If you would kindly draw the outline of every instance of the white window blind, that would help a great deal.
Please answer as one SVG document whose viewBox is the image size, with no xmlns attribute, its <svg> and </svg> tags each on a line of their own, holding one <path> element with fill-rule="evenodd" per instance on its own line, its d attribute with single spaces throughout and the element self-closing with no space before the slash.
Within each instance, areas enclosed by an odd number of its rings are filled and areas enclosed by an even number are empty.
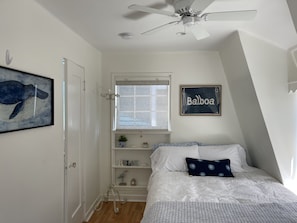
<svg viewBox="0 0 297 223">
<path fill-rule="evenodd" d="M 120 96 L 115 99 L 115 124 L 116 129 L 146 129 L 150 130 L 152 129 L 165 130 L 169 130 L 169 96 L 170 84 L 169 80 L 116 80 L 115 85 L 115 92 Z"/>
</svg>

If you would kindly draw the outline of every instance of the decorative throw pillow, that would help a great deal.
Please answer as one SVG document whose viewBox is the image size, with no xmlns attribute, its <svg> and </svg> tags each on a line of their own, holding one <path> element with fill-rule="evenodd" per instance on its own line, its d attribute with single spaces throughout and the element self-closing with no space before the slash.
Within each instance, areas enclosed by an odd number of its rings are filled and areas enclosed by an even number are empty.
<svg viewBox="0 0 297 223">
<path fill-rule="evenodd" d="M 189 175 L 196 176 L 209 176 L 230 177 L 234 177 L 231 171 L 230 160 L 228 159 L 219 160 L 215 160 L 211 161 L 212 160 L 203 160 L 201 159 L 189 158 L 187 156 L 186 161 Z"/>
</svg>

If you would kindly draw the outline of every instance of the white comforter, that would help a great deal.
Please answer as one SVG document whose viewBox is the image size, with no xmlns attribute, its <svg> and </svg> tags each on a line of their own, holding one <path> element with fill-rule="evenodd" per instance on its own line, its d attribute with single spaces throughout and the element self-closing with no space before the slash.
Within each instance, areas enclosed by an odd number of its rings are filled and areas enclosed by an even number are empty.
<svg viewBox="0 0 297 223">
<path fill-rule="evenodd" d="M 149 192 L 148 191 L 147 203 L 145 213 L 153 203 L 160 201 L 186 201 L 209 202 L 234 203 L 274 203 L 297 202 L 297 196 L 288 190 L 281 184 L 273 178 L 269 176 L 263 171 L 254 168 L 250 168 L 249 171 L 241 173 L 234 173 L 235 177 L 234 178 L 222 177 L 201 177 L 189 176 L 187 172 L 156 172 L 151 176 L 148 188 Z"/>
</svg>

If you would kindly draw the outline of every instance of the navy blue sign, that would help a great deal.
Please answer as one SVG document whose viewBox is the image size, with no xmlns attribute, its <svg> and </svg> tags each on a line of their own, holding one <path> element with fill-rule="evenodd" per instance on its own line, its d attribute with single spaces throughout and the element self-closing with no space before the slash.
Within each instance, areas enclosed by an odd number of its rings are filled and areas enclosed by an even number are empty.
<svg viewBox="0 0 297 223">
<path fill-rule="evenodd" d="M 181 106 L 181 110 L 180 114 L 183 115 L 221 115 L 221 85 L 201 85 L 197 86 L 188 85 L 184 85 L 180 87 Z"/>
</svg>

